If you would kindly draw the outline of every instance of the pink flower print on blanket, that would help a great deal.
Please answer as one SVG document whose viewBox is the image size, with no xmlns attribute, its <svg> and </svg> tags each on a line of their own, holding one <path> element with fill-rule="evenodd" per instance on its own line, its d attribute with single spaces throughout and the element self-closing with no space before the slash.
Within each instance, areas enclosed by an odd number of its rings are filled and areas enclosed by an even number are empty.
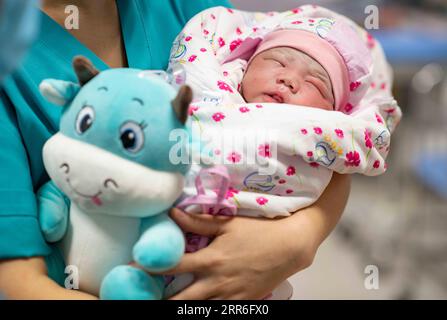
<svg viewBox="0 0 447 320">
<path fill-rule="evenodd" d="M 233 93 L 233 92 L 232 88 L 225 82 L 220 80 L 217 83 L 217 85 L 220 90 L 227 91 L 231 93 Z"/>
<path fill-rule="evenodd" d="M 312 162 L 308 164 L 310 165 L 310 166 L 314 168 L 318 168 L 320 165 L 316 162 Z"/>
<path fill-rule="evenodd" d="M 225 44 L 225 40 L 221 37 L 219 37 L 218 41 L 219 47 L 224 47 L 226 43 Z"/>
<path fill-rule="evenodd" d="M 286 171 L 287 176 L 291 176 L 295 175 L 296 171 L 295 167 L 293 166 L 289 166 Z"/>
<path fill-rule="evenodd" d="M 268 199 L 264 197 L 258 197 L 257 199 L 256 197 L 256 202 L 260 205 L 262 206 L 267 204 L 268 203 Z"/>
<path fill-rule="evenodd" d="M 345 165 L 348 167 L 357 167 L 359 166 L 361 161 L 360 158 L 360 154 L 356 151 L 351 151 L 346 154 L 346 158 Z"/>
<path fill-rule="evenodd" d="M 335 132 L 338 138 L 344 138 L 344 134 L 343 130 L 339 129 L 335 129 Z"/>
<path fill-rule="evenodd" d="M 378 169 L 380 166 L 380 161 L 378 160 L 376 160 L 373 165 L 373 168 Z"/>
<path fill-rule="evenodd" d="M 234 163 L 239 163 L 241 160 L 242 156 L 238 153 L 234 151 L 232 152 L 227 156 L 227 160 L 230 161 L 230 162 L 236 164 Z"/>
<path fill-rule="evenodd" d="M 361 82 L 357 81 L 355 82 L 351 82 L 350 85 L 350 90 L 351 92 L 357 90 L 357 89 L 361 84 Z"/>
<path fill-rule="evenodd" d="M 291 10 L 293 14 L 297 14 L 303 11 L 302 9 L 298 7 L 298 8 L 293 9 Z"/>
<path fill-rule="evenodd" d="M 225 197 L 227 199 L 232 198 L 240 192 L 238 190 L 233 188 L 234 187 L 230 187 L 227 191 L 227 193 Z"/>
<path fill-rule="evenodd" d="M 214 113 L 212 117 L 215 122 L 219 122 L 223 120 L 224 118 L 225 120 L 225 115 L 221 112 L 218 112 Z"/>
<path fill-rule="evenodd" d="M 375 114 L 377 122 L 381 124 L 383 124 L 383 119 L 381 117 L 381 115 L 380 117 L 377 113 Z"/>
<path fill-rule="evenodd" d="M 199 110 L 199 107 L 191 105 L 188 110 L 188 114 L 189 116 L 193 116 L 195 112 Z"/>
<path fill-rule="evenodd" d="M 344 108 L 344 110 L 346 113 L 350 113 L 353 109 L 353 105 L 351 103 L 347 103 Z"/>
<path fill-rule="evenodd" d="M 263 157 L 267 158 L 271 158 L 272 156 L 270 149 L 270 145 L 268 144 L 260 144 L 258 148 L 258 154 Z"/>
<path fill-rule="evenodd" d="M 373 147 L 372 138 L 371 140 L 372 134 L 373 133 L 368 130 L 366 128 L 364 133 L 365 139 L 365 146 L 370 149 Z"/>
<path fill-rule="evenodd" d="M 230 51 L 232 52 L 238 47 L 242 44 L 242 39 L 238 39 L 233 41 L 230 43 Z"/>
</svg>

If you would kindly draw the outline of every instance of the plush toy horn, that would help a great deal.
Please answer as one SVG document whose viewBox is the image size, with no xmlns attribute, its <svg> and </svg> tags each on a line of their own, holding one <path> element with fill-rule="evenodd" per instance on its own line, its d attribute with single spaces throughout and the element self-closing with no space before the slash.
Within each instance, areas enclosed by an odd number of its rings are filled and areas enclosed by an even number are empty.
<svg viewBox="0 0 447 320">
<path fill-rule="evenodd" d="M 80 85 L 82 86 L 84 85 L 99 73 L 99 72 L 93 65 L 90 60 L 83 56 L 76 56 L 73 60 L 73 67 L 77 76 Z"/>
<path fill-rule="evenodd" d="M 176 114 L 178 118 L 182 124 L 185 124 L 188 114 L 189 104 L 191 103 L 193 95 L 192 90 L 189 86 L 185 85 L 180 88 L 176 97 L 172 102 L 172 105 Z"/>
</svg>

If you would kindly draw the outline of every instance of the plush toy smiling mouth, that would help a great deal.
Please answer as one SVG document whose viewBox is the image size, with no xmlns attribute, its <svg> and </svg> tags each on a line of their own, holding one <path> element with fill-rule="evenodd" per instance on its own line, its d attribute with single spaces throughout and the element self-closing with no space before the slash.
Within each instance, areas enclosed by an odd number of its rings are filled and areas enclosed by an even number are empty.
<svg viewBox="0 0 447 320">
<path fill-rule="evenodd" d="M 91 199 L 91 200 L 95 205 L 100 206 L 102 205 L 102 201 L 99 196 L 103 193 L 100 191 L 93 195 L 88 195 L 81 193 L 78 191 L 71 185 L 69 177 L 68 179 L 67 177 L 66 181 L 69 186 L 72 190 L 73 192 L 82 197 L 85 198 Z"/>
</svg>

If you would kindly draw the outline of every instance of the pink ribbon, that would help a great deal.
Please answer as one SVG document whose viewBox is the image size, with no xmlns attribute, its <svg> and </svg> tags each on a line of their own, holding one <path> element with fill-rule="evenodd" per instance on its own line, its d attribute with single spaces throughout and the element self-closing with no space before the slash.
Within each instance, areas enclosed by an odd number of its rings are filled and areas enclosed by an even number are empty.
<svg viewBox="0 0 447 320">
<path fill-rule="evenodd" d="M 192 205 L 200 205 L 203 213 L 214 215 L 234 216 L 237 212 L 237 207 L 226 198 L 230 183 L 230 179 L 227 168 L 223 166 L 216 166 L 206 169 L 201 169 L 195 180 L 197 195 L 185 198 L 176 207 L 184 211 L 188 207 Z M 207 246 L 210 242 L 210 238 L 204 236 L 188 233 L 186 236 L 187 240 L 186 247 L 186 252 L 194 252 Z M 213 190 L 218 189 L 217 193 L 210 194 L 206 194 L 202 181 L 202 176 L 206 174 L 221 178 L 217 183 L 218 188 L 213 188 Z"/>
<path fill-rule="evenodd" d="M 227 168 L 223 166 L 216 166 L 206 169 L 201 169 L 195 180 L 195 184 L 197 192 L 197 195 L 186 198 L 177 205 L 178 208 L 183 210 L 192 205 L 200 205 L 202 208 L 202 213 L 206 213 L 214 215 L 223 215 L 232 216 L 237 213 L 237 207 L 229 201 L 226 198 L 230 183 L 230 179 Z M 222 179 L 218 184 L 218 192 L 215 194 L 207 194 L 206 195 L 201 176 L 207 174 L 219 177 Z"/>
</svg>

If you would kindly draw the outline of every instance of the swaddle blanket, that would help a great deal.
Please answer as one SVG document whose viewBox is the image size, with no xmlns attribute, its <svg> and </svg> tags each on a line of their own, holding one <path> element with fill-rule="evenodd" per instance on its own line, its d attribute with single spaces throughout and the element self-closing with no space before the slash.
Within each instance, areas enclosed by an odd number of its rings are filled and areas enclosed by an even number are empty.
<svg viewBox="0 0 447 320">
<path fill-rule="evenodd" d="M 193 162 L 209 165 L 223 164 L 228 168 L 231 181 L 226 198 L 238 208 L 238 214 L 271 217 L 288 215 L 313 203 L 321 194 L 329 182 L 333 171 L 340 173 L 359 173 L 372 176 L 384 173 L 387 167 L 385 160 L 389 151 L 390 137 L 401 117 L 401 112 L 391 94 L 391 73 L 380 45 L 364 30 L 348 19 L 329 10 L 316 6 L 306 5 L 286 12 L 254 13 L 218 7 L 206 10 L 194 17 L 175 40 L 170 59 L 170 68 L 184 67 L 187 82 L 194 90 L 194 102 L 190 109 L 190 125 L 193 141 Z M 273 103 L 246 103 L 238 91 L 247 61 L 265 35 L 278 29 L 297 29 L 316 33 L 333 44 L 345 60 L 351 80 L 349 98 L 339 112 L 294 105 Z M 355 47 L 349 47 L 350 39 L 344 40 L 342 32 L 349 31 L 364 40 L 369 51 L 362 62 L 356 56 Z M 193 166 L 185 191 L 188 196 L 196 193 L 194 180 L 200 170 L 200 166 Z M 205 184 L 207 192 L 212 193 L 218 187 L 211 177 Z M 351 31 L 336 27 L 339 20 L 350 26 Z"/>
</svg>

